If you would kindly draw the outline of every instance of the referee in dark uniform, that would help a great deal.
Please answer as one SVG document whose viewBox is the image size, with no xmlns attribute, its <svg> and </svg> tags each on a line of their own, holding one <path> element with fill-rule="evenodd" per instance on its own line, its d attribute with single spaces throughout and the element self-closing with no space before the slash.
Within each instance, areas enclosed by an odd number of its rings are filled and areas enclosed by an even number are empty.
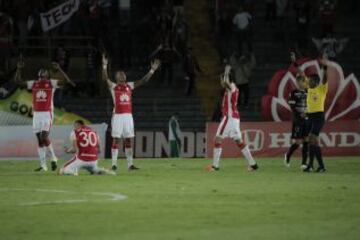
<svg viewBox="0 0 360 240">
<path fill-rule="evenodd" d="M 296 80 L 297 88 L 291 92 L 288 100 L 288 104 L 290 105 L 293 115 L 292 122 L 292 144 L 289 149 L 285 156 L 284 163 L 286 167 L 290 167 L 290 160 L 292 155 L 299 147 L 302 143 L 302 161 L 301 168 L 304 169 L 306 168 L 307 159 L 308 155 L 308 143 L 309 125 L 308 118 L 306 114 L 307 106 L 307 84 L 306 77 L 297 74 Z"/>
</svg>

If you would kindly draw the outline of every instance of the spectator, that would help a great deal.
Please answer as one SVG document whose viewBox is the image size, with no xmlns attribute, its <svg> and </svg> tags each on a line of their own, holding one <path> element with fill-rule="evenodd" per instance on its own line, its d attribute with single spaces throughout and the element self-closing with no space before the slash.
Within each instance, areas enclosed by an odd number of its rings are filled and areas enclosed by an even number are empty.
<svg viewBox="0 0 360 240">
<path fill-rule="evenodd" d="M 228 13 L 224 11 L 224 12 L 220 13 L 219 17 L 217 21 L 217 26 L 218 46 L 221 59 L 222 60 L 229 57 L 230 56 L 231 46 L 232 29 L 233 27 L 232 21 Z"/>
<path fill-rule="evenodd" d="M 254 54 L 251 54 L 247 53 L 243 55 L 242 56 L 236 53 L 231 56 L 230 60 L 230 64 L 232 67 L 234 72 L 235 82 L 239 90 L 240 94 L 239 98 L 238 99 L 238 106 L 239 106 L 243 103 L 243 104 L 246 108 L 248 107 L 249 91 L 249 80 L 251 76 L 252 72 L 256 65 L 256 60 Z M 240 101 L 243 99 L 243 102 Z"/>
<path fill-rule="evenodd" d="M 283 22 L 285 15 L 288 3 L 288 0 L 276 0 L 276 12 L 279 23 L 281 26 L 283 23 Z"/>
<path fill-rule="evenodd" d="M 69 61 L 70 61 L 69 55 L 67 50 L 65 49 L 63 44 L 60 44 L 56 50 L 53 58 L 53 62 L 55 62 L 59 64 L 61 69 L 66 73 L 68 72 Z"/>
<path fill-rule="evenodd" d="M 173 67 L 176 61 L 179 59 L 180 55 L 176 50 L 175 48 L 171 46 L 168 40 L 164 42 L 166 43 L 164 44 L 160 44 L 159 46 L 150 56 L 151 59 L 155 58 L 160 59 L 161 63 L 161 70 L 160 77 L 162 82 L 166 85 L 171 84 L 169 85 L 174 85 L 173 78 Z"/>
<path fill-rule="evenodd" d="M 276 0 L 266 0 L 266 11 L 265 18 L 266 22 L 273 26 L 273 24 L 276 18 Z"/>
<path fill-rule="evenodd" d="M 251 23 L 252 17 L 248 12 L 244 11 L 243 7 L 239 7 L 239 9 L 238 13 L 234 16 L 233 21 L 234 26 L 235 24 L 236 30 L 237 39 L 238 47 L 238 52 L 241 56 L 242 53 L 243 45 L 244 42 L 247 46 L 249 52 L 252 52 L 251 27 Z"/>
<path fill-rule="evenodd" d="M 12 18 L 8 15 L 4 13 L 0 12 L 0 56 L 1 54 L 0 62 L 0 66 L 5 66 L 5 63 L 10 55 L 10 48 L 12 45 L 14 29 L 13 28 L 13 22 Z"/>
<path fill-rule="evenodd" d="M 168 134 L 170 152 L 170 156 L 173 158 L 177 158 L 180 156 L 181 150 L 181 144 L 182 132 L 181 132 L 179 123 L 178 118 L 178 113 L 176 113 L 172 115 L 169 121 L 168 126 L 169 127 Z"/>
<path fill-rule="evenodd" d="M 307 40 L 310 17 L 311 7 L 309 1 L 305 0 L 307 1 L 298 1 L 294 6 L 294 8 L 296 12 L 296 18 L 297 32 L 296 36 L 297 40 L 297 45 L 298 49 L 302 52 L 303 50 L 307 49 L 307 44 L 308 38 Z"/>
<path fill-rule="evenodd" d="M 175 26 L 175 33 L 174 42 L 176 47 L 182 56 L 184 56 L 186 53 L 186 48 L 188 40 L 188 26 L 186 21 L 184 17 L 183 16 L 179 16 Z"/>
<path fill-rule="evenodd" d="M 334 3 L 330 2 L 329 0 L 325 0 L 321 6 L 320 7 L 320 19 L 321 25 L 322 37 L 328 36 L 329 35 L 333 35 L 334 31 L 333 30 L 335 22 L 335 7 Z"/>
<path fill-rule="evenodd" d="M 17 7 L 16 14 L 16 18 L 15 16 L 16 21 L 15 21 L 17 26 L 19 37 L 19 44 L 22 45 L 26 43 L 26 41 L 28 34 L 28 25 L 27 27 L 28 22 L 28 18 L 30 14 L 29 4 L 28 4 L 26 0 L 17 0 L 16 3 L 17 6 L 22 6 L 18 8 Z"/>
<path fill-rule="evenodd" d="M 94 47 L 94 45 L 90 42 L 88 42 L 86 55 L 87 63 L 86 68 L 87 66 L 87 85 L 86 83 L 87 92 L 89 96 L 93 96 L 97 94 L 98 93 L 97 88 L 98 90 L 97 85 L 96 83 L 98 74 L 97 69 L 97 65 L 98 67 L 100 63 L 99 58 L 99 53 L 98 49 Z"/>
<path fill-rule="evenodd" d="M 186 54 L 184 61 L 184 71 L 186 75 L 186 78 L 187 82 L 185 94 L 188 96 L 192 95 L 193 90 L 195 86 L 196 78 L 196 73 L 198 72 L 202 72 L 202 71 L 199 64 L 197 59 L 194 55 L 191 47 L 189 47 Z"/>
</svg>

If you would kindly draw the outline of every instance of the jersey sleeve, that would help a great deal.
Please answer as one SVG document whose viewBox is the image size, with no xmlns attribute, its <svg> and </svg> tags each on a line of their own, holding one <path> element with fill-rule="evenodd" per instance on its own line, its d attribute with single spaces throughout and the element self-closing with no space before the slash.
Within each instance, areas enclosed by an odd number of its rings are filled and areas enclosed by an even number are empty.
<svg viewBox="0 0 360 240">
<path fill-rule="evenodd" d="M 134 89 L 134 82 L 129 82 L 127 83 L 130 88 L 133 89 Z"/>
<path fill-rule="evenodd" d="M 50 79 L 52 87 L 55 88 L 59 88 L 59 83 L 58 85 L 59 80 L 55 79 Z"/>
<path fill-rule="evenodd" d="M 27 83 L 27 89 L 31 90 L 35 81 L 33 80 L 25 82 Z"/>
</svg>

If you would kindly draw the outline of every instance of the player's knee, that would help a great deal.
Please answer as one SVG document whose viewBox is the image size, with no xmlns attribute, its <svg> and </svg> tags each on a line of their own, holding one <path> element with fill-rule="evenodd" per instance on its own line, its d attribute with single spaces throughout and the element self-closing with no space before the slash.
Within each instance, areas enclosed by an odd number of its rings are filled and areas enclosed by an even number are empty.
<svg viewBox="0 0 360 240">
<path fill-rule="evenodd" d="M 214 141 L 214 146 L 218 148 L 221 147 L 222 143 L 222 138 L 218 137 L 216 137 Z"/>
<path fill-rule="evenodd" d="M 119 149 L 119 143 L 114 139 L 112 143 L 112 149 Z"/>
<path fill-rule="evenodd" d="M 132 147 L 131 144 L 131 139 L 127 138 L 126 140 L 125 138 L 124 144 L 125 148 L 131 148 Z"/>
<path fill-rule="evenodd" d="M 38 142 L 38 146 L 41 147 L 45 146 L 44 145 L 43 141 L 39 132 L 38 134 L 37 132 L 36 137 Z"/>
<path fill-rule="evenodd" d="M 240 139 L 236 140 L 235 141 L 237 145 L 240 149 L 242 149 L 247 145 Z"/>
</svg>

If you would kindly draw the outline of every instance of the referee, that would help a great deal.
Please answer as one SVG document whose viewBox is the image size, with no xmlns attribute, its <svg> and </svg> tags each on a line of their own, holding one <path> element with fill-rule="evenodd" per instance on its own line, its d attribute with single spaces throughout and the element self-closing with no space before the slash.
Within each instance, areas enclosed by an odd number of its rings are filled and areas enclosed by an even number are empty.
<svg viewBox="0 0 360 240">
<path fill-rule="evenodd" d="M 315 157 L 319 165 L 315 172 L 321 173 L 326 171 L 326 169 L 323 161 L 321 149 L 319 145 L 319 135 L 325 123 L 324 104 L 325 106 L 326 95 L 328 90 L 327 71 L 328 61 L 325 58 L 319 59 L 320 68 L 323 73 L 323 78 L 321 82 L 320 76 L 316 74 L 309 76 L 309 85 L 307 99 L 307 111 L 310 125 L 309 144 L 310 142 L 309 152 L 310 160 L 308 166 L 304 170 L 304 172 L 309 172 L 313 171 L 313 164 Z"/>
<path fill-rule="evenodd" d="M 313 167 L 314 158 L 316 158 L 319 166 L 315 171 L 321 173 L 326 171 L 326 169 L 323 161 L 321 149 L 319 145 L 319 135 L 325 123 L 325 119 L 324 108 L 325 104 L 326 96 L 328 89 L 327 72 L 328 60 L 323 58 L 318 60 L 323 77 L 322 82 L 318 74 L 313 74 L 308 77 L 308 88 L 306 101 L 307 105 L 307 113 L 309 124 L 309 157 L 310 159 L 307 167 L 302 171 L 307 172 L 312 172 L 314 168 Z M 305 73 L 296 65 L 294 65 L 298 68 L 298 72 L 305 77 Z"/>
</svg>

